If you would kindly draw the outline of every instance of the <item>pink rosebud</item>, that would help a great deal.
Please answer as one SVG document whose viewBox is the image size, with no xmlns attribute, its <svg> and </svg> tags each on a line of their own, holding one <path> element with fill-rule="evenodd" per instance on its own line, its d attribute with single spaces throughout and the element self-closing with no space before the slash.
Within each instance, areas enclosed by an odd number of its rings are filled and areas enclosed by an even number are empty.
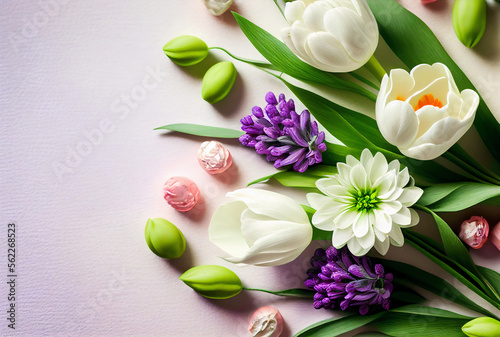
<svg viewBox="0 0 500 337">
<path fill-rule="evenodd" d="M 420 1 L 424 4 L 433 3 L 431 2 L 435 2 L 438 0 L 422 0 Z"/>
<path fill-rule="evenodd" d="M 459 236 L 461 240 L 462 240 L 472 248 L 477 249 L 481 248 L 487 240 L 489 232 L 489 226 L 487 222 L 483 217 L 477 216 L 472 216 L 470 219 L 465 221 L 461 224 L 461 228 Z"/>
<path fill-rule="evenodd" d="M 206 141 L 202 143 L 198 153 L 198 160 L 200 165 L 204 170 L 210 174 L 215 174 L 222 173 L 230 167 L 232 163 L 232 157 L 230 153 L 220 142 L 214 141 Z"/>
<path fill-rule="evenodd" d="M 265 306 L 256 310 L 252 316 L 250 320 L 249 328 L 248 329 L 252 337 L 276 337 L 280 336 L 283 330 L 283 320 L 282 316 L 278 310 L 270 306 Z"/>
<path fill-rule="evenodd" d="M 192 209 L 198 201 L 200 192 L 197 186 L 194 182 L 187 178 L 183 177 L 172 177 L 166 181 L 163 188 L 164 192 L 164 197 L 168 204 L 178 211 L 184 212 Z"/>
<path fill-rule="evenodd" d="M 500 250 L 500 222 L 493 227 L 491 234 L 491 240 L 498 250 Z"/>
</svg>

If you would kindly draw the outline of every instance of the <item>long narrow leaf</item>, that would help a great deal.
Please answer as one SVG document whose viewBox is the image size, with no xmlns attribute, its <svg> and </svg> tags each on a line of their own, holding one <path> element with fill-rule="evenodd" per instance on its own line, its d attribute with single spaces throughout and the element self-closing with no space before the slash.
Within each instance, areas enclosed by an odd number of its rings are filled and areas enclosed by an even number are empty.
<svg viewBox="0 0 500 337">
<path fill-rule="evenodd" d="M 390 336 L 399 337 L 403 336 L 412 337 L 420 337 L 424 336 L 429 337 L 438 337 L 442 336 L 451 337 L 463 337 L 464 335 L 461 329 L 463 325 L 473 318 L 454 318 L 434 317 L 409 313 L 391 313 L 374 322 L 370 326 L 375 328 L 378 331 L 386 334 Z"/>
<path fill-rule="evenodd" d="M 431 64 L 440 62 L 448 66 L 460 90 L 468 89 L 472 89 L 477 91 L 465 74 L 451 58 L 433 33 L 425 23 L 412 13 L 399 4 L 394 0 L 368 0 L 368 3 L 376 18 L 379 26 L 380 33 L 389 46 L 393 51 L 410 69 L 420 64 L 424 63 Z M 498 161 L 500 161 L 500 125 L 490 111 L 483 100 L 481 100 L 474 123 L 487 147 Z"/>
<path fill-rule="evenodd" d="M 419 200 L 418 203 L 423 206 L 427 206 L 439 201 L 447 196 L 451 193 L 459 188 L 465 184 L 463 183 L 449 183 L 445 184 L 440 184 L 434 185 L 424 189 L 424 192 L 422 196 Z"/>
<path fill-rule="evenodd" d="M 206 137 L 217 138 L 238 138 L 244 134 L 244 131 L 217 127 L 200 125 L 196 124 L 191 124 L 180 123 L 176 124 L 172 124 L 159 127 L 153 130 L 167 130 L 194 135 Z"/>
<path fill-rule="evenodd" d="M 413 314 L 423 316 L 439 317 L 444 318 L 462 319 L 471 320 L 474 318 L 472 317 L 466 316 L 442 309 L 420 305 L 408 305 L 393 309 L 389 311 L 398 313 Z"/>
<path fill-rule="evenodd" d="M 500 196 L 500 186 L 490 184 L 474 183 L 471 182 L 463 184 L 443 198 L 433 204 L 426 206 L 436 212 L 451 212 L 460 211 L 476 205 L 490 199 Z"/>
<path fill-rule="evenodd" d="M 495 317 L 494 315 L 484 308 L 468 298 L 449 283 L 439 277 L 411 265 L 404 263 L 395 261 L 380 259 L 375 259 L 386 267 L 391 269 L 391 271 L 394 275 L 394 283 L 402 283 L 409 286 L 417 286 L 428 291 L 453 302 L 477 312 L 490 317 Z"/>
<path fill-rule="evenodd" d="M 491 269 L 481 266 L 477 266 L 482 276 L 485 278 L 495 291 L 497 295 L 500 294 L 500 274 L 497 272 Z"/>
<path fill-rule="evenodd" d="M 345 316 L 340 318 L 334 318 L 323 320 L 308 327 L 295 334 L 294 337 L 333 337 L 353 330 L 363 326 L 383 316 L 386 312 L 382 312 L 377 314 L 368 316 L 356 315 Z"/>
<path fill-rule="evenodd" d="M 233 14 L 240 28 L 249 40 L 260 53 L 270 62 L 282 72 L 300 80 L 310 81 L 330 86 L 334 88 L 353 91 L 373 100 L 377 99 L 375 94 L 356 84 L 342 79 L 330 73 L 325 72 L 313 67 L 299 59 L 285 44 L 263 29 L 238 14 L 233 12 Z"/>
</svg>

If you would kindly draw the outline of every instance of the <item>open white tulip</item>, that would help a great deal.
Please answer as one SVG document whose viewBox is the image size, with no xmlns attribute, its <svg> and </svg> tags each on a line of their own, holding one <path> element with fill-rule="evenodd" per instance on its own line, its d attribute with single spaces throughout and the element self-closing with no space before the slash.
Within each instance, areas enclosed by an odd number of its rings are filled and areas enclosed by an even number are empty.
<svg viewBox="0 0 500 337">
<path fill-rule="evenodd" d="M 288 197 L 271 191 L 249 188 L 244 188 L 227 194 L 232 200 L 218 208 L 213 215 L 209 228 L 209 238 L 216 245 L 230 255 L 226 260 L 231 262 L 265 266 L 272 266 L 281 265 L 292 261 L 299 256 L 304 249 L 309 245 L 312 239 L 312 228 L 307 215 L 300 205 L 294 200 Z"/>
<path fill-rule="evenodd" d="M 365 0 L 297 0 L 286 4 L 284 15 L 291 26 L 282 29 L 282 39 L 295 54 L 311 65 L 319 69 L 330 72 L 349 72 L 359 68 L 369 61 L 377 46 L 379 36 L 377 23 L 368 5 Z"/>
<path fill-rule="evenodd" d="M 443 154 L 461 138 L 472 125 L 479 102 L 479 96 L 475 91 L 467 89 L 460 92 L 455 84 L 452 74 L 444 64 L 436 63 L 432 65 L 422 64 L 412 69 L 410 73 L 400 69 L 392 69 L 389 76 L 385 75 L 382 81 L 376 104 L 376 120 L 381 133 L 388 142 L 398 147 L 403 154 L 409 157 L 422 160 L 431 160 Z"/>
</svg>

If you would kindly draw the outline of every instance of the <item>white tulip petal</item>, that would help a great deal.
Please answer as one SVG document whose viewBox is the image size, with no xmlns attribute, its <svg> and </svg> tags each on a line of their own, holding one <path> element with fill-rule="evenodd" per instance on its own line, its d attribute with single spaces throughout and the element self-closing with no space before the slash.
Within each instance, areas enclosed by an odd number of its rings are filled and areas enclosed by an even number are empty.
<svg viewBox="0 0 500 337">
<path fill-rule="evenodd" d="M 308 54 L 311 58 L 316 60 L 323 65 L 323 70 L 333 72 L 346 72 L 354 70 L 361 66 L 349 57 L 342 45 L 334 36 L 327 32 L 315 32 L 310 34 L 307 39 L 307 45 L 309 52 Z"/>
<path fill-rule="evenodd" d="M 379 239 L 383 238 L 385 239 L 386 235 L 392 230 L 392 217 L 387 214 L 379 210 L 374 210 L 375 222 L 375 229 L 376 229 L 375 233 Z M 380 234 L 380 238 L 379 237 Z"/>
<path fill-rule="evenodd" d="M 292 24 L 290 34 L 291 40 L 297 51 L 299 56 L 303 58 L 308 59 L 309 57 L 305 48 L 307 38 L 310 34 L 314 32 L 308 29 L 302 21 L 296 21 Z"/>
<path fill-rule="evenodd" d="M 423 191 L 420 187 L 412 186 L 414 187 L 410 187 L 404 188 L 403 192 L 401 195 L 398 199 L 398 200 L 403 206 L 408 207 L 409 207 L 413 205 L 419 200 L 423 193 Z"/>
<path fill-rule="evenodd" d="M 287 221 L 273 220 L 267 220 L 266 217 L 262 218 L 262 216 L 247 209 L 242 213 L 241 232 L 250 248 L 254 243 L 263 237 L 276 235 L 275 233 L 288 230 L 294 232 L 298 235 L 307 230 L 310 225 L 292 223 Z"/>
<path fill-rule="evenodd" d="M 390 86 L 390 90 L 385 94 L 384 101 L 384 106 L 389 102 L 401 98 L 405 101 L 410 97 L 413 89 L 415 85 L 415 81 L 410 75 L 410 74 L 402 69 L 391 69 L 389 77 Z"/>
<path fill-rule="evenodd" d="M 419 121 L 418 132 L 416 136 L 418 139 L 424 134 L 436 123 L 444 118 L 448 117 L 447 109 L 441 109 L 434 106 L 428 105 L 423 107 L 416 112 Z"/>
<path fill-rule="evenodd" d="M 467 119 L 474 119 L 476 111 L 480 102 L 480 99 L 478 94 L 474 91 L 469 89 L 465 89 L 461 94 L 463 101 L 462 111 L 460 115 L 460 120 L 464 121 Z"/>
<path fill-rule="evenodd" d="M 383 241 L 376 240 L 374 246 L 378 253 L 385 256 L 388 251 L 390 246 L 390 241 L 391 240 L 387 239 Z"/>
<path fill-rule="evenodd" d="M 452 91 L 449 91 L 448 96 L 448 103 L 444 108 L 443 106 L 443 110 L 445 110 L 447 116 L 450 116 L 457 119 L 462 120 L 467 112 L 466 109 L 462 109 L 462 103 L 463 105 L 462 99 L 461 97 Z"/>
<path fill-rule="evenodd" d="M 287 2 L 284 11 L 285 19 L 291 24 L 297 20 L 301 20 L 303 15 L 306 8 L 305 2 L 301 1 L 295 1 L 291 2 Z"/>
<path fill-rule="evenodd" d="M 328 2 L 322 1 L 317 1 L 310 4 L 303 13 L 303 21 L 307 27 L 314 31 L 325 31 L 324 21 L 324 13 L 333 7 Z"/>
<path fill-rule="evenodd" d="M 354 235 L 352 230 L 353 229 L 350 228 L 346 229 L 337 229 L 333 231 L 332 238 L 332 245 L 336 248 L 340 248 L 344 246 L 353 236 Z"/>
<path fill-rule="evenodd" d="M 415 138 L 418 131 L 419 121 L 411 105 L 405 102 L 397 100 L 395 100 L 388 103 L 385 108 L 378 112 L 376 118 L 379 129 L 385 139 L 390 143 L 398 147 L 407 147 Z"/>
<path fill-rule="evenodd" d="M 265 190 L 252 188 L 245 188 L 226 194 L 230 197 L 234 199 L 243 201 L 253 212 L 267 216 L 271 218 L 298 223 L 308 223 L 309 221 L 307 215 L 300 205 L 294 199 L 278 193 Z"/>
<path fill-rule="evenodd" d="M 220 206 L 215 212 L 211 220 L 209 228 L 209 240 L 228 254 L 235 256 L 243 256 L 249 247 L 241 232 L 241 215 L 247 207 L 242 201 L 233 201 Z"/>
<path fill-rule="evenodd" d="M 448 81 L 450 79 L 449 74 L 447 67 L 440 63 L 436 63 L 432 65 L 424 64 L 418 65 L 411 70 L 410 75 L 414 80 L 415 84 L 413 92 L 417 92 L 423 89 L 430 83 L 434 81 L 439 78 L 444 78 Z"/>
<path fill-rule="evenodd" d="M 447 100 L 449 89 L 449 80 L 444 77 L 436 79 L 426 87 L 423 89 L 414 93 L 409 100 L 409 104 L 413 107 L 417 106 L 417 104 L 422 97 L 429 94 L 433 95 L 434 99 L 439 99 L 443 105 L 447 105 Z"/>
<path fill-rule="evenodd" d="M 298 56 L 304 58 L 303 55 L 299 54 L 299 52 L 295 46 L 291 38 L 291 27 L 286 27 L 281 29 L 281 36 L 283 41 L 292 52 Z M 304 60 L 307 62 L 309 62 L 309 60 Z"/>
<path fill-rule="evenodd" d="M 383 77 L 381 82 L 379 94 L 377 95 L 376 106 L 376 113 L 384 108 L 387 103 L 387 97 L 386 97 L 391 87 L 389 77 L 386 73 Z"/>
<path fill-rule="evenodd" d="M 335 8 L 326 12 L 324 16 L 325 29 L 336 38 L 340 42 L 351 58 L 360 63 L 359 67 L 366 63 L 373 54 L 375 50 L 371 41 L 374 40 L 368 34 L 364 23 L 359 15 L 351 10 L 346 8 Z"/>
</svg>

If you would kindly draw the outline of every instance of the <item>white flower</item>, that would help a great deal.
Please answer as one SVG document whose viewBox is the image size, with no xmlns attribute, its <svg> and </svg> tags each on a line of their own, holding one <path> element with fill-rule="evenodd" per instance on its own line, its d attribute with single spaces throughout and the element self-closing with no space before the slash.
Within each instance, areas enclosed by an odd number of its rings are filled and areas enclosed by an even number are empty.
<svg viewBox="0 0 500 337">
<path fill-rule="evenodd" d="M 316 186 L 323 194 L 311 193 L 307 195 L 308 202 L 316 211 L 312 220 L 314 226 L 320 229 L 333 232 L 332 243 L 335 248 L 340 248 L 347 244 L 349 250 L 355 255 L 359 256 L 364 255 L 374 246 L 380 254 L 385 255 L 391 243 L 396 246 L 403 246 L 404 240 L 401 228 L 414 226 L 418 223 L 419 217 L 415 210 L 409 208 L 420 198 L 423 192 L 420 188 L 413 186 L 407 167 L 400 171 L 400 162 L 395 160 L 388 164 L 386 159 L 380 152 L 374 156 L 365 148 L 359 161 L 351 156 L 347 156 L 346 163 L 337 163 L 338 174 L 317 181 Z"/>
<path fill-rule="evenodd" d="M 233 200 L 217 208 L 213 216 L 209 228 L 209 237 L 211 241 L 231 256 L 225 259 L 230 262 L 266 266 L 273 266 L 285 264 L 297 258 L 310 243 L 312 239 L 312 228 L 307 215 L 300 205 L 294 200 L 288 197 L 271 191 L 249 188 L 245 188 L 226 194 Z"/>
<path fill-rule="evenodd" d="M 349 72 L 357 69 L 364 65 L 372 56 L 378 44 L 378 27 L 375 19 L 368 5 L 365 0 L 297 0 L 286 4 L 284 15 L 291 26 L 282 29 L 282 39 L 295 54 L 311 65 L 322 70 L 332 72 Z"/>
<path fill-rule="evenodd" d="M 409 157 L 422 160 L 432 160 L 444 153 L 460 139 L 472 125 L 479 102 L 479 97 L 477 93 L 469 89 L 459 92 L 452 75 L 447 67 L 440 63 L 436 63 L 431 66 L 423 63 L 412 69 L 410 73 L 400 69 L 392 69 L 389 76 L 385 75 L 382 81 L 376 104 L 376 119 L 381 133 L 388 142 L 398 147 L 403 154 Z"/>
</svg>

